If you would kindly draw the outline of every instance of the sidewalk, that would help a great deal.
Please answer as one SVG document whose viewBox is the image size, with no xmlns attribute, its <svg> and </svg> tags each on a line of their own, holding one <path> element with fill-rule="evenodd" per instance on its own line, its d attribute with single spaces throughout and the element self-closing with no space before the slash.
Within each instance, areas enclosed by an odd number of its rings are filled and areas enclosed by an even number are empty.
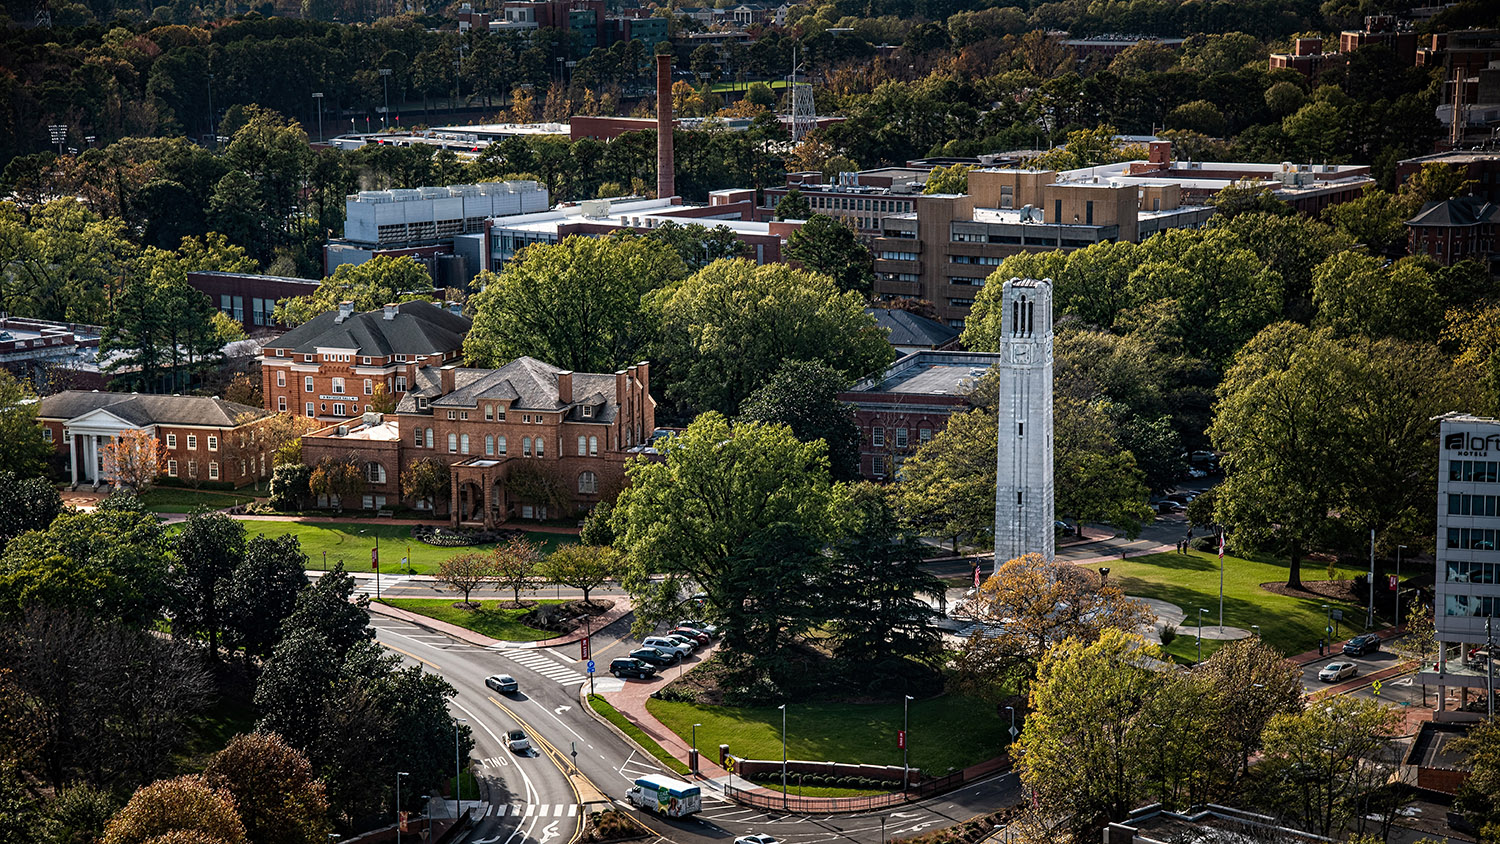
<svg viewBox="0 0 1500 844">
<path fill-rule="evenodd" d="M 520 642 L 497 640 L 465 628 L 412 612 L 372 601 L 369 605 L 370 612 L 410 623 L 454 638 L 479 647 L 488 648 L 526 649 L 554 647 L 580 641 L 587 635 L 584 629 L 579 629 L 567 634 L 541 641 Z M 627 596 L 612 596 L 615 605 L 604 614 L 595 618 L 588 627 L 590 631 L 603 629 L 632 611 L 633 605 Z"/>
</svg>

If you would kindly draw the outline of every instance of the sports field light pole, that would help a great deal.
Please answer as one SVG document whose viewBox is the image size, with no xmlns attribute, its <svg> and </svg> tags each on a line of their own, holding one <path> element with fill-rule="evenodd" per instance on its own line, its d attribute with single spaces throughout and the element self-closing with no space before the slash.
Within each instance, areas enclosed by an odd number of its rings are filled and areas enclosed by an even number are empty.
<svg viewBox="0 0 1500 844">
<path fill-rule="evenodd" d="M 389 111 L 389 78 L 392 73 L 392 69 L 388 68 L 382 68 L 377 70 L 384 83 L 385 112 L 383 113 L 382 124 L 383 128 L 388 127 Z"/>
<path fill-rule="evenodd" d="M 467 723 L 467 719 L 459 718 L 454 722 L 455 734 L 455 823 L 459 815 L 461 802 L 461 773 L 460 750 L 460 733 L 459 724 Z"/>
<path fill-rule="evenodd" d="M 903 761 L 903 793 L 909 788 L 909 703 L 915 698 L 905 694 L 903 702 L 903 728 L 902 737 Z"/>
<path fill-rule="evenodd" d="M 397 844 L 401 843 L 401 806 L 400 793 L 401 777 L 409 776 L 409 772 L 397 772 L 396 779 L 396 798 Z"/>
<path fill-rule="evenodd" d="M 782 734 L 783 756 L 782 781 L 784 811 L 789 811 L 787 793 L 787 760 L 786 737 L 786 703 L 779 706 L 783 714 Z"/>
<path fill-rule="evenodd" d="M 312 97 L 317 101 L 318 131 L 319 142 L 321 142 L 324 136 L 323 129 L 323 119 L 322 117 L 324 92 L 313 92 Z"/>
</svg>

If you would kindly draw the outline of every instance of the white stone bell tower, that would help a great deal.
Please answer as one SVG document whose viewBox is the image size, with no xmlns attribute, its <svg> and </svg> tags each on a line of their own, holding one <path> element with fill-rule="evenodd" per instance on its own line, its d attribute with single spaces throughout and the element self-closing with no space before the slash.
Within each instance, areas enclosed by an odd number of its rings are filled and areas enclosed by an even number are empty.
<svg viewBox="0 0 1500 844">
<path fill-rule="evenodd" d="M 1003 330 L 998 397 L 998 444 L 995 516 L 995 569 L 1009 560 L 1027 553 L 1041 553 L 1049 562 L 1054 556 L 1053 373 L 1052 280 L 1011 279 L 1004 283 L 1002 297 Z"/>
</svg>

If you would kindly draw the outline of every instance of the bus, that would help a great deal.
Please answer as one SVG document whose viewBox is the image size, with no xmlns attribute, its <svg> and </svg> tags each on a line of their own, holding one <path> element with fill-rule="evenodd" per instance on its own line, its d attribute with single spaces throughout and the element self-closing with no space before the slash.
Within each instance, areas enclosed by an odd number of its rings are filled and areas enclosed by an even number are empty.
<svg viewBox="0 0 1500 844">
<path fill-rule="evenodd" d="M 701 810 L 701 792 L 698 786 L 660 775 L 648 775 L 636 779 L 634 785 L 625 796 L 629 803 L 639 808 L 652 810 L 667 817 L 676 818 L 686 817 Z"/>
</svg>

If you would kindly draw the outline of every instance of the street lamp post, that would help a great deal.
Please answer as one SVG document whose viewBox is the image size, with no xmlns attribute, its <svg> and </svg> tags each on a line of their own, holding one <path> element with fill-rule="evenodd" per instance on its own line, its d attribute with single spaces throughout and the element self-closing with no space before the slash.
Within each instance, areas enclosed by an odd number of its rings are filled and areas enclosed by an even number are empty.
<svg viewBox="0 0 1500 844">
<path fill-rule="evenodd" d="M 909 704 L 914 698 L 905 694 L 903 702 L 903 728 L 902 735 L 903 763 L 903 793 L 909 788 Z"/>
<path fill-rule="evenodd" d="M 1396 575 L 1395 598 L 1394 625 L 1399 629 L 1400 625 L 1401 609 L 1400 600 L 1401 583 L 1400 576 L 1401 552 L 1408 547 L 1404 545 L 1398 545 L 1396 559 Z"/>
<path fill-rule="evenodd" d="M 1331 614 L 1331 605 L 1326 603 L 1321 605 L 1325 612 L 1325 632 L 1328 637 L 1328 645 L 1332 645 L 1333 630 Z"/>
<path fill-rule="evenodd" d="M 323 92 L 315 92 L 311 95 L 316 101 L 317 106 L 318 126 L 318 137 L 320 142 L 324 139 L 323 128 L 322 110 Z"/>
<path fill-rule="evenodd" d="M 210 134 L 214 137 L 216 149 L 218 145 L 217 136 L 218 136 L 216 114 L 213 105 L 212 95 L 213 91 L 213 82 L 215 77 L 213 73 L 209 73 L 207 91 L 210 122 Z"/>
<path fill-rule="evenodd" d="M 1205 608 L 1200 608 L 1198 615 L 1197 655 L 1197 662 L 1201 662 L 1201 637 L 1203 618 L 1209 611 Z"/>
<path fill-rule="evenodd" d="M 460 750 L 460 730 L 458 724 L 467 723 L 467 719 L 460 718 L 455 720 L 455 780 L 454 784 L 455 796 L 455 824 L 459 815 L 461 803 L 461 773 Z"/>
<path fill-rule="evenodd" d="M 787 786 L 787 760 L 786 737 L 786 704 L 783 704 L 778 707 L 782 712 L 783 716 L 782 733 L 783 756 L 782 779 L 783 803 L 784 811 L 788 811 Z"/>
<path fill-rule="evenodd" d="M 397 844 L 401 843 L 401 802 L 400 795 L 401 777 L 409 776 L 409 772 L 397 772 L 396 779 L 396 808 Z"/>
<path fill-rule="evenodd" d="M 384 88 L 385 112 L 381 121 L 384 129 L 388 124 L 389 112 L 389 78 L 392 72 L 391 68 L 380 68 L 377 73 L 383 78 Z"/>
<path fill-rule="evenodd" d="M 1370 563 L 1368 577 L 1368 591 L 1367 618 L 1365 628 L 1367 632 L 1374 628 L 1374 588 L 1375 566 L 1375 541 L 1376 531 L 1372 528 L 1370 532 Z"/>
<path fill-rule="evenodd" d="M 693 767 L 693 772 L 698 773 L 698 755 L 696 741 L 696 729 L 701 726 L 701 723 L 696 723 L 692 725 L 692 747 L 693 751 L 692 755 Z"/>
</svg>

